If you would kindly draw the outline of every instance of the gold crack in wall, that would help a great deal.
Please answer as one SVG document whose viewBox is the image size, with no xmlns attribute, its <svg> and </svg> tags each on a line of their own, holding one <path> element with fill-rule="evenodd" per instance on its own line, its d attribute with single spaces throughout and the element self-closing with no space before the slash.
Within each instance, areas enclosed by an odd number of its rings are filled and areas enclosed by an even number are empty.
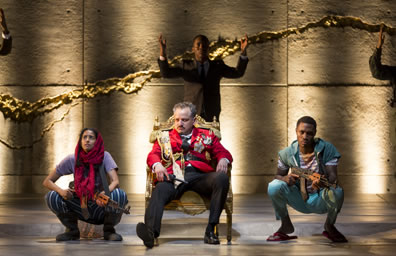
<svg viewBox="0 0 396 256">
<path fill-rule="evenodd" d="M 24 101 L 7 94 L 0 94 L 0 109 L 3 113 L 5 118 L 9 118 L 14 121 L 19 122 L 30 122 L 35 118 L 46 113 L 48 113 L 64 105 L 73 103 L 77 99 L 91 99 L 101 95 L 108 95 L 116 91 L 121 91 L 128 94 L 139 91 L 144 85 L 146 83 L 155 77 L 159 77 L 159 71 L 141 71 L 131 74 L 130 74 L 123 78 L 113 78 L 87 85 L 82 88 L 72 90 L 68 92 L 55 96 L 43 98 L 35 102 Z M 143 80 L 138 83 L 134 83 L 134 78 L 145 77 Z"/>
<path fill-rule="evenodd" d="M 5 117 L 17 122 L 29 122 L 38 116 L 48 113 L 66 104 L 70 104 L 77 99 L 91 99 L 101 95 L 108 95 L 116 91 L 120 91 L 128 94 L 135 93 L 140 90 L 143 86 L 153 78 L 160 78 L 159 70 L 149 70 L 147 71 L 141 71 L 128 75 L 123 78 L 113 78 L 89 84 L 83 88 L 74 90 L 52 97 L 43 98 L 35 102 L 24 101 L 7 94 L 0 94 L 0 109 L 3 113 Z M 264 31 L 248 37 L 251 45 L 264 43 L 268 41 L 282 39 L 294 34 L 305 33 L 308 29 L 321 27 L 325 28 L 336 27 L 341 28 L 350 27 L 370 32 L 379 32 L 380 24 L 369 24 L 356 17 L 342 16 L 326 16 L 318 21 L 309 23 L 301 27 L 291 28 L 275 32 L 270 32 Z M 220 40 L 211 42 L 210 47 L 209 55 L 211 59 L 222 59 L 235 53 L 240 50 L 240 45 L 238 40 L 230 40 L 218 39 Z M 193 58 L 192 52 L 187 51 L 181 55 L 175 57 L 169 61 L 170 65 L 174 65 L 185 58 Z M 391 27 L 384 25 L 384 31 L 391 35 L 396 34 L 396 28 Z M 139 82 L 133 82 L 137 78 L 144 78 Z"/>
<path fill-rule="evenodd" d="M 34 139 L 32 143 L 28 145 L 12 145 L 3 139 L 0 138 L 0 143 L 1 143 L 7 147 L 7 148 L 15 150 L 19 150 L 28 148 L 32 148 L 34 144 L 38 143 L 39 142 L 43 139 L 45 134 L 50 131 L 55 124 L 64 120 L 66 116 L 70 113 L 71 108 L 78 105 L 78 103 L 73 103 L 68 109 L 60 118 L 55 120 L 51 122 L 47 125 L 45 127 L 41 132 L 39 138 L 35 139 Z"/>
<path fill-rule="evenodd" d="M 86 85 L 82 88 L 76 89 L 56 96 L 43 98 L 35 102 L 24 101 L 7 94 L 0 94 L 0 109 L 3 113 L 5 117 L 17 122 L 30 122 L 35 118 L 39 116 L 50 112 L 64 105 L 69 104 L 77 105 L 79 103 L 72 103 L 77 99 L 91 99 L 101 95 L 108 95 L 113 92 L 120 91 L 128 94 L 135 93 L 140 90 L 143 86 L 153 78 L 159 78 L 160 74 L 159 70 L 149 70 L 147 71 L 141 71 L 128 75 L 123 78 L 113 78 Z M 312 22 L 300 27 L 291 28 L 275 32 L 271 32 L 265 31 L 249 36 L 249 44 L 261 44 L 268 41 L 281 39 L 296 34 L 301 34 L 312 28 L 325 28 L 336 27 L 340 28 L 349 27 L 366 31 L 373 33 L 379 31 L 380 24 L 369 24 L 356 17 L 340 16 L 326 16 L 316 22 Z M 219 40 L 210 43 L 209 56 L 212 59 L 223 59 L 240 51 L 240 44 L 238 40 L 228 40 L 219 38 Z M 41 141 L 45 134 L 50 131 L 54 124 L 63 120 L 69 112 L 70 107 L 60 119 L 54 121 L 45 127 L 41 133 L 39 138 L 33 141 L 31 145 L 13 145 L 0 138 L 0 142 L 9 148 L 18 150 L 28 148 Z M 186 52 L 173 58 L 169 61 L 170 65 L 175 65 L 183 59 L 193 59 L 193 53 L 186 50 Z M 384 31 L 391 35 L 396 34 L 396 28 L 391 27 L 384 25 Z M 138 78 L 143 78 L 138 83 L 134 80 Z"/>
</svg>

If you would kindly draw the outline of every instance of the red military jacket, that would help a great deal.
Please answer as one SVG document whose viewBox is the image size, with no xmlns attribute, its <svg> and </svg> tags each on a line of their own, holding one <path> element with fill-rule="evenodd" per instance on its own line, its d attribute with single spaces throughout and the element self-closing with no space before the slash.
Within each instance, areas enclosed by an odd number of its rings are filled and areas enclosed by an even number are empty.
<svg viewBox="0 0 396 256">
<path fill-rule="evenodd" d="M 192 160 L 184 162 L 186 167 L 189 164 L 198 169 L 204 172 L 212 172 L 216 170 L 210 165 L 210 160 L 206 156 L 208 151 L 211 159 L 217 163 L 220 159 L 225 158 L 231 163 L 233 159 L 229 151 L 223 147 L 216 135 L 211 131 L 207 129 L 198 128 L 194 127 L 192 133 L 192 134 L 189 152 L 195 157 L 197 157 L 201 160 Z M 161 162 L 165 166 L 166 162 L 162 159 L 161 152 L 161 148 L 157 139 L 153 146 L 152 151 L 148 154 L 147 161 L 148 166 L 151 168 L 154 163 Z M 182 140 L 178 132 L 174 129 L 169 132 L 169 136 L 173 153 L 173 154 L 182 152 L 181 146 L 182 144 Z M 169 173 L 173 173 L 172 164 L 166 168 Z M 180 159 L 176 163 L 180 164 Z"/>
</svg>

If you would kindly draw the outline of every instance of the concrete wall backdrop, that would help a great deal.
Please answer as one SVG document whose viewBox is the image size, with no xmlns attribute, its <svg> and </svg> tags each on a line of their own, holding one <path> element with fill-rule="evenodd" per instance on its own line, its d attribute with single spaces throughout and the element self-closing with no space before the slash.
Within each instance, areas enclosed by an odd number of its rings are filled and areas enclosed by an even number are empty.
<svg viewBox="0 0 396 256">
<path fill-rule="evenodd" d="M 316 23 L 327 15 L 352 16 L 370 24 L 386 23 L 390 27 L 396 27 L 396 2 L 380 0 L 347 1 L 315 0 L 186 1 L 124 0 L 103 1 L 95 0 L 69 0 L 65 1 L 45 0 L 0 0 L 0 7 L 5 10 L 8 26 L 13 38 L 13 49 L 9 55 L 0 57 L 0 91 L 2 104 L 36 113 L 33 105 L 19 105 L 10 103 L 9 98 L 32 103 L 47 98 L 47 111 L 28 118 L 10 117 L 4 107 L 0 116 L 0 193 L 43 193 L 42 180 L 63 157 L 73 152 L 80 129 L 85 126 L 98 128 L 103 135 L 106 147 L 118 164 L 121 185 L 128 193 L 143 193 L 145 185 L 145 159 L 151 148 L 148 139 L 155 115 L 164 120 L 170 116 L 173 104 L 182 100 L 183 80 L 154 78 L 136 93 L 115 92 L 99 94 L 91 98 L 67 100 L 55 100 L 51 97 L 68 94 L 73 90 L 104 80 L 105 88 L 112 83 L 110 78 L 121 78 L 139 71 L 158 70 L 157 59 L 159 54 L 158 37 L 161 33 L 168 39 L 168 57 L 178 56 L 191 49 L 192 39 L 196 34 L 206 34 L 211 41 L 240 38 L 246 33 L 250 36 L 263 32 L 283 32 L 289 29 Z M 248 52 L 250 60 L 245 76 L 238 80 L 223 79 L 221 124 L 224 144 L 234 156 L 233 187 L 235 193 L 256 193 L 265 191 L 276 170 L 277 152 L 295 139 L 295 121 L 303 115 L 311 115 L 318 121 L 318 136 L 332 142 L 342 154 L 339 169 L 339 179 L 347 193 L 396 193 L 395 149 L 396 139 L 395 109 L 388 105 L 392 90 L 387 81 L 379 81 L 371 77 L 368 62 L 377 42 L 378 33 L 349 26 L 341 27 L 316 26 L 303 32 L 250 45 Z M 396 65 L 396 37 L 386 36 L 383 54 L 383 63 Z M 239 53 L 223 59 L 227 64 L 235 66 Z M 59 181 L 62 186 L 68 183 L 66 178 Z"/>
</svg>

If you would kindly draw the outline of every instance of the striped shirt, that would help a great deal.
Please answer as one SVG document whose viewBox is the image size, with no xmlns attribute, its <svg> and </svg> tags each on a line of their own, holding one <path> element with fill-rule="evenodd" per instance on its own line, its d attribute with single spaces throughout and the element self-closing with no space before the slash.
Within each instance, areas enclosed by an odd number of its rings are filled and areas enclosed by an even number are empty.
<svg viewBox="0 0 396 256">
<path fill-rule="evenodd" d="M 300 162 L 299 167 L 304 169 L 308 169 L 314 172 L 319 173 L 319 166 L 316 157 L 314 157 L 306 163 L 303 159 L 301 152 L 299 152 L 299 154 Z M 279 157 L 278 162 L 278 169 L 285 171 L 285 170 L 289 170 L 290 167 L 283 163 Z M 337 166 L 338 164 L 338 158 L 334 158 L 326 163 L 324 164 L 327 166 Z M 312 182 L 309 180 L 307 180 L 307 192 L 310 193 L 316 192 L 315 191 L 312 187 Z"/>
</svg>

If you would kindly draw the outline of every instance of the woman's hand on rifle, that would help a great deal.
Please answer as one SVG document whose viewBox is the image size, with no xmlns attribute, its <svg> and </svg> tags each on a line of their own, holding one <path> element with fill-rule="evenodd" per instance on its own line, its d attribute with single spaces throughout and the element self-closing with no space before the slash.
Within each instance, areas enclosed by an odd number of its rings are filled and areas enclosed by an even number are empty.
<svg viewBox="0 0 396 256">
<path fill-rule="evenodd" d="M 62 189 L 58 192 L 60 192 L 59 194 L 61 195 L 64 200 L 71 200 L 73 197 L 73 192 L 72 190 L 68 188 L 69 189 Z"/>
<path fill-rule="evenodd" d="M 105 203 L 106 202 L 104 202 L 98 197 L 96 200 L 96 204 L 101 207 L 105 207 L 106 206 Z M 99 194 L 103 194 L 104 196 L 105 192 L 103 191 Z"/>
</svg>

